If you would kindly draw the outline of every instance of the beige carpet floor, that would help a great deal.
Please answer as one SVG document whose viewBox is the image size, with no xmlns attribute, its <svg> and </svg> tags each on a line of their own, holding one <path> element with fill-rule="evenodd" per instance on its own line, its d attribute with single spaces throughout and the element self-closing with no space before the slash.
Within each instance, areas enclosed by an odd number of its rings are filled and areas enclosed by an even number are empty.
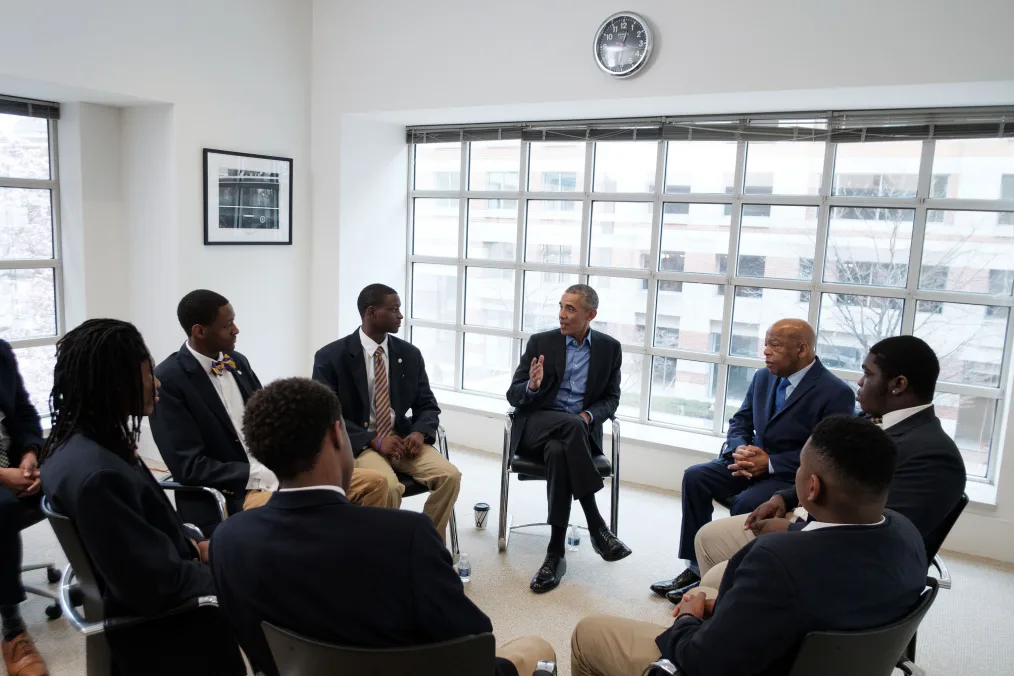
<svg viewBox="0 0 1014 676">
<path fill-rule="evenodd" d="M 569 676 L 569 638 L 574 625 L 587 614 L 606 613 L 667 625 L 671 605 L 648 591 L 648 584 L 683 569 L 675 557 L 680 525 L 680 504 L 677 494 L 633 485 L 622 485 L 619 534 L 635 553 L 621 562 L 606 564 L 593 552 L 585 537 L 578 552 L 568 554 L 568 572 L 561 587 L 540 597 L 529 592 L 528 583 L 543 558 L 548 536 L 547 527 L 514 532 L 507 553 L 497 552 L 496 513 L 499 497 L 499 459 L 488 454 L 452 449 L 452 459 L 463 471 L 463 482 L 457 510 L 462 550 L 471 556 L 473 571 L 467 593 L 492 619 L 498 643 L 526 634 L 541 635 L 557 650 L 561 676 Z M 940 593 L 919 634 L 918 662 L 933 676 L 975 676 L 1014 673 L 1014 565 L 949 553 L 945 555 L 954 579 L 954 589 Z M 48 602 L 33 596 L 23 607 L 23 614 L 54 676 L 84 675 L 84 643 L 63 620 L 47 622 L 43 611 Z M 545 519 L 545 483 L 511 482 L 511 505 L 516 524 Z M 24 533 L 25 561 L 53 560 L 64 566 L 65 560 L 48 525 L 43 522 Z M 485 531 L 475 529 L 470 507 L 477 502 L 487 502 L 493 508 Z M 608 490 L 598 494 L 601 513 L 608 515 Z M 25 575 L 31 583 L 45 583 L 43 570 Z M 406 508 L 421 509 L 423 496 L 406 501 Z M 584 522 L 579 506 L 575 504 L 574 523 Z"/>
</svg>

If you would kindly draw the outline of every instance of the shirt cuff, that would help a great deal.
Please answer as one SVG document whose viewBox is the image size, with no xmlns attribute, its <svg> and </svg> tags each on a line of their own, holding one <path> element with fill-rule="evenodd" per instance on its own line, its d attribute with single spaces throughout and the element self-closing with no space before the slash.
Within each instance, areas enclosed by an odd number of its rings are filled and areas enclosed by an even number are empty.
<svg viewBox="0 0 1014 676">
<path fill-rule="evenodd" d="M 582 412 L 587 414 L 589 418 L 589 423 L 593 422 L 594 421 L 594 417 L 592 413 L 587 410 L 582 411 Z"/>
<path fill-rule="evenodd" d="M 525 391 L 525 397 L 529 398 L 533 397 L 538 394 L 540 388 L 533 391 L 530 388 L 530 380 L 526 382 Z"/>
<path fill-rule="evenodd" d="M 775 472 L 772 461 L 771 461 L 769 456 L 768 470 L 770 475 L 773 475 Z"/>
</svg>

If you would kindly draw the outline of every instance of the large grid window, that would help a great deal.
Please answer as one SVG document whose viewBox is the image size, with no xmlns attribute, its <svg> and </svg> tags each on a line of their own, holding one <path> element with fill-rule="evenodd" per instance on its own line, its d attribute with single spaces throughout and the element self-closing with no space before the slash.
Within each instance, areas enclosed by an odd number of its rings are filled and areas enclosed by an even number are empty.
<svg viewBox="0 0 1014 676">
<path fill-rule="evenodd" d="M 54 120 L 0 113 L 0 337 L 13 347 L 28 391 L 41 416 L 46 419 L 55 361 L 55 343 L 61 331 L 60 300 L 62 273 L 59 252 L 58 206 L 59 202 Z"/>
<path fill-rule="evenodd" d="M 529 334 L 556 327 L 559 296 L 570 283 L 585 282 L 598 290 L 601 306 L 594 326 L 624 344 L 620 415 L 640 422 L 722 436 L 762 358 L 765 330 L 780 317 L 804 318 L 818 329 L 818 355 L 832 371 L 855 386 L 867 348 L 888 335 L 913 334 L 926 340 L 939 355 L 942 371 L 935 401 L 937 414 L 961 450 L 971 478 L 993 478 L 1012 345 L 1011 314 L 1014 268 L 1014 139 L 996 137 L 906 140 L 758 140 L 754 135 L 726 141 L 703 135 L 702 140 L 497 140 L 415 143 L 410 173 L 410 339 L 422 348 L 436 386 L 503 397 Z"/>
</svg>

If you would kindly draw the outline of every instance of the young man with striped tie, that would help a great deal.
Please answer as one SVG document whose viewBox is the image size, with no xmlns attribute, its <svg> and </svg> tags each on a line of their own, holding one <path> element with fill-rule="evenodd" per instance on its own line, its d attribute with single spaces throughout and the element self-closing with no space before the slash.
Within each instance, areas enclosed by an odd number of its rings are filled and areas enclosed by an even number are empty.
<svg viewBox="0 0 1014 676">
<path fill-rule="evenodd" d="M 423 358 L 418 348 L 392 335 L 400 329 L 402 318 L 400 297 L 394 289 L 381 284 L 371 284 L 362 290 L 357 302 L 362 324 L 354 333 L 321 348 L 314 357 L 313 378 L 331 388 L 339 397 L 357 468 L 375 470 L 385 475 L 392 504 L 399 506 L 404 489 L 395 472 L 406 474 L 430 490 L 423 510 L 444 539 L 460 484 L 460 472 L 432 446 L 436 437 L 440 410 L 430 387 Z"/>
</svg>

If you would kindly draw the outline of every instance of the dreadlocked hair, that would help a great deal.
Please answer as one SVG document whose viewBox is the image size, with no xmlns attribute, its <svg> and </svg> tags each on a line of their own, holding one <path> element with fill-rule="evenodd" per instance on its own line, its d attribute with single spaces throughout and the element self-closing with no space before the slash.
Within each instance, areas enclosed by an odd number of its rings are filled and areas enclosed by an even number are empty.
<svg viewBox="0 0 1014 676">
<path fill-rule="evenodd" d="M 152 359 L 139 331 L 130 323 L 113 319 L 92 319 L 71 330 L 57 344 L 53 387 L 49 401 L 55 422 L 41 454 L 43 462 L 76 433 L 81 433 L 130 462 L 134 456 L 141 430 L 140 420 L 144 412 L 145 392 L 140 366 Z"/>
</svg>

